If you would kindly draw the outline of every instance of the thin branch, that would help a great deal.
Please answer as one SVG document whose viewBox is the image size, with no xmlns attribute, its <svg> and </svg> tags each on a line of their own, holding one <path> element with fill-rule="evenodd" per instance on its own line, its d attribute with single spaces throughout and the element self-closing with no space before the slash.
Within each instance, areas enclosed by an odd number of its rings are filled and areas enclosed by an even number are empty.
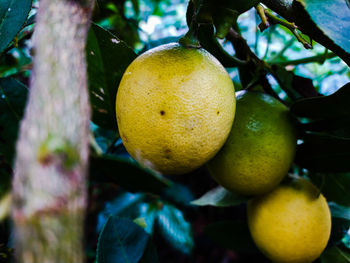
<svg viewBox="0 0 350 263">
<path fill-rule="evenodd" d="M 326 59 L 337 57 L 338 56 L 334 53 L 328 53 L 325 55 L 324 53 L 313 56 L 299 59 L 288 61 L 286 61 L 274 62 L 270 64 L 275 64 L 283 66 L 292 65 L 296 65 L 308 63 L 316 63 L 323 64 Z"/>
<path fill-rule="evenodd" d="M 282 19 L 276 16 L 269 11 L 270 10 L 265 9 L 264 12 L 265 14 L 268 18 L 273 24 L 279 24 L 289 29 L 299 42 L 303 44 L 303 46 L 307 49 L 312 49 L 312 48 L 311 44 L 306 41 L 299 33 L 297 29 L 299 29 L 298 28 L 294 22 L 290 22 L 284 19 Z"/>
</svg>

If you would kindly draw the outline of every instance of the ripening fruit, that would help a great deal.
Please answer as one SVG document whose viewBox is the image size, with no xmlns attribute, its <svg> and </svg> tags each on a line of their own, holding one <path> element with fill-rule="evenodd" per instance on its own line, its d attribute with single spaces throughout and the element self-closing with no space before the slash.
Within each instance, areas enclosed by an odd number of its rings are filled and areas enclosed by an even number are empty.
<svg viewBox="0 0 350 263">
<path fill-rule="evenodd" d="M 208 164 L 209 171 L 214 179 L 221 185 L 227 189 L 245 195 L 253 195 L 265 193 L 271 190 L 278 185 L 287 173 L 294 158 L 296 146 L 296 130 L 290 117 L 288 108 L 279 101 L 271 96 L 260 92 L 246 91 L 240 91 L 236 93 L 237 105 L 235 120 L 231 131 L 226 143 L 220 151 Z"/>
<path fill-rule="evenodd" d="M 274 262 L 283 263 L 309 263 L 318 258 L 325 248 L 329 240 L 331 228 L 331 216 L 329 208 L 325 198 L 315 186 L 306 179 L 299 178 L 295 178 L 286 185 L 282 184 L 269 193 L 258 197 L 248 202 L 248 223 L 250 231 L 254 241 L 259 249 L 270 259 Z"/>
<path fill-rule="evenodd" d="M 227 72 L 217 59 L 203 49 L 186 48 L 178 44 L 172 43 L 149 50 L 138 57 L 130 64 L 123 76 L 117 93 L 116 104 L 116 110 L 119 132 L 124 145 L 131 156 L 143 165 L 165 174 L 182 174 L 198 168 L 212 158 L 222 146 L 230 132 L 235 112 L 235 96 L 233 84 Z"/>
</svg>

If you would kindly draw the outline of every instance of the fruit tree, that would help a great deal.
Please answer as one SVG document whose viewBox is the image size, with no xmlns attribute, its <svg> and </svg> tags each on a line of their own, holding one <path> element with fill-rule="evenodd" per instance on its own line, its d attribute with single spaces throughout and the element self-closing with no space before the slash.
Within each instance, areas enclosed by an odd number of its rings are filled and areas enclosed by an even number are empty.
<svg viewBox="0 0 350 263">
<path fill-rule="evenodd" d="M 350 6 L 349 0 L 86 0 L 0 0 L 0 262 L 42 263 L 81 262 L 102 263 L 223 263 L 234 262 L 337 263 L 350 262 Z"/>
</svg>

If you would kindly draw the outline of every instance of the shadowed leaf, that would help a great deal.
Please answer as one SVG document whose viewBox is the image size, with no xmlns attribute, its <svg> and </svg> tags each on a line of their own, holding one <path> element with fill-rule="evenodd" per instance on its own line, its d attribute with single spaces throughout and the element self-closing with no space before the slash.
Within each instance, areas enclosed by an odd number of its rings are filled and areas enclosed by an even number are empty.
<svg viewBox="0 0 350 263">
<path fill-rule="evenodd" d="M 247 201 L 247 198 L 231 192 L 220 186 L 218 187 L 213 189 L 206 193 L 201 197 L 198 199 L 191 202 L 191 204 L 199 206 L 210 206 L 225 207 L 238 205 L 242 203 Z"/>
<path fill-rule="evenodd" d="M 239 252 L 258 252 L 256 247 L 250 235 L 248 227 L 247 222 L 239 221 L 221 221 L 223 222 L 218 222 L 208 225 L 204 230 L 206 235 L 210 237 L 214 241 L 220 245 L 231 250 Z"/>
<path fill-rule="evenodd" d="M 89 92 L 92 109 L 92 119 L 94 123 L 108 129 L 117 130 L 117 124 L 115 110 L 115 103 L 118 86 L 123 74 L 127 67 L 136 57 L 136 55 L 132 49 L 114 35 L 95 24 L 92 24 L 88 36 L 86 51 L 87 57 L 87 65 L 89 84 Z"/>
<path fill-rule="evenodd" d="M 146 249 L 148 242 L 150 238 L 148 234 L 139 226 L 128 219 L 119 218 L 112 215 L 107 221 L 99 237 L 97 251 L 97 263 L 113 263 L 117 262 L 124 263 L 135 263 L 139 262 L 143 255 Z"/>
<path fill-rule="evenodd" d="M 8 46 L 25 24 L 26 20 L 31 9 L 32 4 L 32 0 L 1 0 L 0 3 L 0 53 L 4 51 L 4 50 Z"/>
<path fill-rule="evenodd" d="M 111 155 L 106 155 L 104 156 L 91 156 L 90 161 L 91 179 L 100 182 L 106 182 L 118 184 L 126 190 L 133 192 L 141 191 L 155 193 L 160 194 L 163 189 L 169 185 L 168 181 L 160 175 L 148 169 L 142 167 L 133 161 L 129 158 L 120 157 L 116 157 Z"/>
</svg>

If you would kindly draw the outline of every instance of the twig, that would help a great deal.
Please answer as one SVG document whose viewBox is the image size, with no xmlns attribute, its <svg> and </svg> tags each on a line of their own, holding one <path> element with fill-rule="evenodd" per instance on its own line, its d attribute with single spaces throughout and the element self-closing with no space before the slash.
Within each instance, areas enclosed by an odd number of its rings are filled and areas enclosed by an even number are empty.
<svg viewBox="0 0 350 263">
<path fill-rule="evenodd" d="M 262 32 L 270 26 L 270 22 L 269 24 L 268 19 L 266 16 L 265 12 L 265 8 L 260 4 L 258 4 L 255 8 L 257 12 L 257 13 L 261 19 L 261 23 L 258 26 L 258 27 L 260 30 Z"/>
<path fill-rule="evenodd" d="M 299 42 L 301 42 L 306 49 L 312 49 L 312 45 L 303 38 L 298 31 L 298 27 L 296 26 L 294 22 L 290 22 L 284 19 L 282 19 L 276 16 L 269 11 L 269 10 L 266 9 L 264 10 L 265 14 L 271 22 L 275 24 L 279 24 L 289 29 Z"/>
<path fill-rule="evenodd" d="M 315 63 L 323 64 L 326 59 L 337 57 L 337 55 L 336 54 L 331 52 L 332 53 L 328 53 L 325 55 L 324 53 L 309 57 L 299 59 L 288 61 L 284 61 L 269 63 L 271 64 L 275 64 L 283 66 L 290 65 L 296 65 L 308 63 L 312 63 L 317 62 Z"/>
</svg>

